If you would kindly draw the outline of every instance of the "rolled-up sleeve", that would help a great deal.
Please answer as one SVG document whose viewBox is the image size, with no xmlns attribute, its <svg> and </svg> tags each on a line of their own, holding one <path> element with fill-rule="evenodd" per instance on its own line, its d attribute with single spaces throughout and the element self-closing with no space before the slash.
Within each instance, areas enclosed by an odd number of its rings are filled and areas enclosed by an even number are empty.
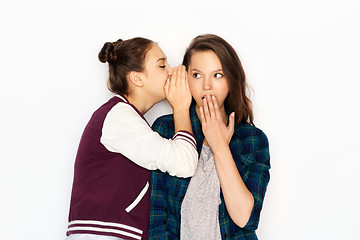
<svg viewBox="0 0 360 240">
<path fill-rule="evenodd" d="M 260 214 L 263 204 L 263 202 L 268 183 L 270 179 L 270 175 L 269 171 L 270 167 L 270 162 L 269 145 L 268 140 L 265 134 L 261 130 L 257 129 L 258 145 L 254 153 L 255 161 L 247 167 L 247 172 L 249 172 L 249 175 L 245 183 L 248 189 L 252 194 L 254 198 L 254 204 L 251 215 L 247 223 L 243 228 L 249 230 L 256 230 L 258 226 Z"/>
<path fill-rule="evenodd" d="M 157 133 L 153 131 L 147 123 L 129 104 L 123 103 L 117 103 L 108 113 L 103 124 L 101 142 L 109 151 L 119 153 L 125 156 L 132 161 L 140 166 L 150 170 L 158 169 L 164 172 L 168 172 L 171 176 L 186 177 L 191 177 L 195 172 L 198 159 L 198 154 L 196 150 L 196 142 L 193 135 L 185 131 L 180 131 L 176 133 L 172 139 L 167 139 L 163 138 Z"/>
</svg>

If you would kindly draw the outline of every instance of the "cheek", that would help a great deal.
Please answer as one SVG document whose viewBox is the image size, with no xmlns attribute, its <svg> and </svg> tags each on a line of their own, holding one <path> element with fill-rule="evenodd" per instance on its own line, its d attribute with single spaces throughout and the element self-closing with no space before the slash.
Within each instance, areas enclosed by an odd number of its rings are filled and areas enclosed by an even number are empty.
<svg viewBox="0 0 360 240">
<path fill-rule="evenodd" d="M 201 90 L 201 88 L 200 88 L 198 83 L 197 82 L 193 80 L 189 80 L 189 87 L 190 91 L 194 98 L 197 98 L 200 93 L 199 93 Z"/>
<path fill-rule="evenodd" d="M 218 100 L 218 104 L 221 105 L 223 104 L 225 100 L 229 93 L 229 88 L 227 82 L 225 84 L 223 83 L 220 84 L 220 83 L 216 86 L 213 87 L 216 89 L 216 93 Z"/>
<path fill-rule="evenodd" d="M 168 73 L 167 75 L 166 71 L 158 71 L 160 72 L 156 72 L 156 79 L 159 84 L 165 84 L 167 77 L 168 79 Z"/>
<path fill-rule="evenodd" d="M 220 94 L 226 97 L 228 95 L 229 91 L 229 86 L 226 80 L 223 80 L 225 81 L 219 83 L 218 88 L 222 94 Z"/>
<path fill-rule="evenodd" d="M 229 87 L 227 86 L 225 87 L 224 88 L 225 98 L 229 93 Z"/>
</svg>

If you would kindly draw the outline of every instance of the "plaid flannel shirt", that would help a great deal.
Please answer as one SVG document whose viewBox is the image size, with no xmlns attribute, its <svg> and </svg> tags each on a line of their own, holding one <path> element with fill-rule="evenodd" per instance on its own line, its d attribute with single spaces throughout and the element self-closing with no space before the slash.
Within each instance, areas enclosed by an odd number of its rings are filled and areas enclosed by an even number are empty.
<svg viewBox="0 0 360 240">
<path fill-rule="evenodd" d="M 219 206 L 219 220 L 222 239 L 226 239 L 253 240 L 257 239 L 255 231 L 258 227 L 259 219 L 265 193 L 270 177 L 269 173 L 270 165 L 269 147 L 266 135 L 259 129 L 249 124 L 236 124 L 233 136 L 229 145 L 232 155 L 241 176 L 249 191 L 253 194 L 254 200 L 254 206 L 248 223 L 242 228 L 238 227 L 232 220 L 227 211 L 222 191 L 220 192 L 221 202 Z M 180 239 L 180 216 L 181 204 L 184 197 L 191 178 L 177 178 L 158 170 L 151 173 L 151 203 L 149 233 L 149 239 Z M 170 139 L 174 133 L 174 123 L 172 115 L 167 115 L 159 118 L 155 121 L 152 127 L 154 131 L 158 132 L 161 136 Z M 190 108 L 190 115 L 193 132 L 197 142 L 197 149 L 200 156 L 204 136 L 202 132 L 201 125 L 195 110 L 195 103 Z"/>
</svg>

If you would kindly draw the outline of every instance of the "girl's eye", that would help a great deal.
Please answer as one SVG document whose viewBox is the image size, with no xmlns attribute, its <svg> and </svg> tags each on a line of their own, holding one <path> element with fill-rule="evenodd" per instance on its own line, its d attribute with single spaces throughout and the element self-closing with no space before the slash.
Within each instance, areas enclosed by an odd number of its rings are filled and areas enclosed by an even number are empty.
<svg viewBox="0 0 360 240">
<path fill-rule="evenodd" d="M 217 73 L 213 76 L 216 78 L 219 78 L 223 77 L 223 74 L 219 73 Z"/>
<path fill-rule="evenodd" d="M 195 78 L 200 78 L 202 76 L 198 73 L 194 73 L 193 76 Z"/>
<path fill-rule="evenodd" d="M 163 65 L 159 67 L 162 68 L 163 68 L 163 69 L 167 66 Z"/>
</svg>

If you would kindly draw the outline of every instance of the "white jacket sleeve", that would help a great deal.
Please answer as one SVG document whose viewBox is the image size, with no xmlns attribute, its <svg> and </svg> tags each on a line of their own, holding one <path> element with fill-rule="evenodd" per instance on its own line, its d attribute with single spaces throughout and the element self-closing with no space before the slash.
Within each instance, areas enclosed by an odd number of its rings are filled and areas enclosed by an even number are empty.
<svg viewBox="0 0 360 240">
<path fill-rule="evenodd" d="M 152 170 L 158 169 L 171 175 L 181 177 L 189 177 L 194 175 L 198 160 L 198 154 L 196 148 L 196 141 L 192 135 L 184 131 L 177 132 L 172 139 L 166 139 L 161 137 L 158 133 L 154 132 L 143 118 L 127 103 L 117 103 L 108 113 L 103 124 L 101 142 L 109 151 L 113 152 L 120 153 L 138 165 L 147 169 Z"/>
</svg>

